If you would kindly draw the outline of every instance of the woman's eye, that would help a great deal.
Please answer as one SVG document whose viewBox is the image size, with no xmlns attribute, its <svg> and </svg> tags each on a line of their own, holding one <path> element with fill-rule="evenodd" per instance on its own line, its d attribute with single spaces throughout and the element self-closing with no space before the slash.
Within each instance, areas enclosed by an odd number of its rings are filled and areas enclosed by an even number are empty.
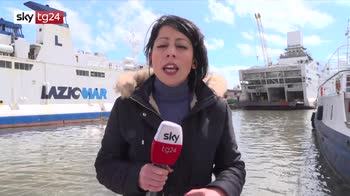
<svg viewBox="0 0 350 196">
<path fill-rule="evenodd" d="M 181 49 L 187 49 L 187 47 L 183 45 L 178 45 L 177 47 Z"/>
<path fill-rule="evenodd" d="M 157 48 L 164 48 L 168 46 L 164 44 L 162 45 L 158 45 Z"/>
</svg>

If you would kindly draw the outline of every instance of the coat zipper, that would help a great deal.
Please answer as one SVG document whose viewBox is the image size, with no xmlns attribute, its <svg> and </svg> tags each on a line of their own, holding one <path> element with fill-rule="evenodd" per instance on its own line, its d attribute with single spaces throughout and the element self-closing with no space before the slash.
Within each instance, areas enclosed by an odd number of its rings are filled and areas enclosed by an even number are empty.
<svg viewBox="0 0 350 196">
<path fill-rule="evenodd" d="M 129 98 L 139 104 L 146 109 L 155 114 L 161 119 L 164 120 L 159 114 L 152 109 L 142 103 L 133 97 L 131 97 Z"/>
<path fill-rule="evenodd" d="M 163 121 L 164 119 L 156 112 L 152 109 L 142 103 L 133 97 L 130 97 L 130 99 L 134 101 L 140 105 L 144 108 L 148 110 L 156 115 Z M 163 191 L 161 192 L 162 196 L 166 196 L 165 195 Z M 144 142 L 142 139 L 142 146 Z M 167 184 L 166 186 L 166 183 L 164 188 L 166 188 Z"/>
</svg>

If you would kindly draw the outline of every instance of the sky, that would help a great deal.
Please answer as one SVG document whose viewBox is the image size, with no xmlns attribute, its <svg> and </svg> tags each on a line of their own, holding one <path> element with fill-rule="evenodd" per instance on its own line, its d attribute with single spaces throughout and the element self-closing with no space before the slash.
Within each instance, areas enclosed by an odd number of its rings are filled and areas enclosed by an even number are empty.
<svg viewBox="0 0 350 196">
<path fill-rule="evenodd" d="M 146 61 L 143 49 L 149 35 L 147 34 L 150 26 L 160 15 L 169 14 L 181 16 L 194 22 L 201 30 L 205 37 L 205 43 L 208 50 L 209 72 L 217 73 L 225 78 L 229 89 L 235 88 L 239 83 L 238 70 L 256 66 L 264 66 L 264 58 L 262 54 L 261 43 L 257 22 L 254 16 L 255 12 L 260 14 L 268 54 L 273 63 L 277 63 L 279 55 L 283 53 L 287 45 L 287 33 L 293 31 L 300 31 L 303 36 L 302 43 L 314 60 L 325 63 L 338 46 L 348 43 L 345 36 L 348 26 L 348 20 L 350 16 L 350 1 L 344 0 L 204 0 L 88 0 L 74 0 L 48 1 L 37 0 L 36 2 L 67 12 L 67 21 L 70 27 L 74 48 L 78 50 L 105 53 L 110 60 L 120 61 L 126 57 L 133 57 L 133 50 L 130 39 L 135 43 L 138 52 L 137 60 L 140 64 Z M 32 11 L 22 4 L 27 1 L 14 0 L 12 1 L 0 1 L 0 17 L 13 22 L 14 11 Z M 36 25 L 24 24 L 21 29 L 28 43 L 35 43 Z"/>
</svg>

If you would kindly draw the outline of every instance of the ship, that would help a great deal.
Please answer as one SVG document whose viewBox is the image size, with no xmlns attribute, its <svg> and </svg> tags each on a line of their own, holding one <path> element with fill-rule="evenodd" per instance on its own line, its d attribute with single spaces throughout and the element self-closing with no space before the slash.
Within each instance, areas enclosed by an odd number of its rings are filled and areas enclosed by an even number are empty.
<svg viewBox="0 0 350 196">
<path fill-rule="evenodd" d="M 314 60 L 303 45 L 303 37 L 300 31 L 287 32 L 287 47 L 284 53 L 279 56 L 278 63 L 264 66 L 257 66 L 242 70 L 239 70 L 240 83 L 242 91 L 239 104 L 242 109 L 265 109 L 269 110 L 278 109 L 311 109 L 315 108 L 315 102 L 317 95 L 317 89 L 319 78 L 319 69 L 320 63 Z"/>
<path fill-rule="evenodd" d="M 321 77 L 321 83 L 318 88 L 318 94 L 316 103 L 316 110 L 312 116 L 311 121 L 316 137 L 316 141 L 321 155 L 340 178 L 345 184 L 350 185 L 350 169 L 349 165 L 350 161 L 350 58 L 349 54 L 350 50 L 349 42 L 345 45 L 338 47 L 329 60 L 322 72 Z M 345 36 L 349 39 L 349 28 Z"/>
<path fill-rule="evenodd" d="M 65 21 L 61 24 L 37 24 L 36 42 L 31 44 L 26 41 L 22 31 L 23 26 L 0 18 L 0 25 L 0 128 L 46 125 L 99 120 L 108 118 L 114 102 L 119 95 L 114 91 L 114 84 L 120 74 L 127 70 L 143 68 L 132 58 L 125 58 L 120 61 L 110 61 L 104 54 L 81 51 L 75 51 L 73 45 L 69 26 L 66 20 L 67 13 L 63 11 Z M 35 11 L 61 11 L 44 5 L 29 1 L 23 4 Z"/>
</svg>

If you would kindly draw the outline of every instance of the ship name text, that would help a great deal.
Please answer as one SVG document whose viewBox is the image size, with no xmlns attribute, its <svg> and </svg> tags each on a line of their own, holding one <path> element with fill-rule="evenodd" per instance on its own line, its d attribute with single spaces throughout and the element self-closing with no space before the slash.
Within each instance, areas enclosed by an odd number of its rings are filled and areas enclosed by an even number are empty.
<svg viewBox="0 0 350 196">
<path fill-rule="evenodd" d="M 81 97 L 84 99 L 107 99 L 107 90 L 104 88 L 87 88 L 85 87 L 81 88 L 77 87 L 61 86 L 51 86 L 49 90 L 48 91 L 47 86 L 42 86 L 41 97 L 41 99 L 52 99 L 50 98 L 57 99 L 78 99 Z"/>
</svg>

